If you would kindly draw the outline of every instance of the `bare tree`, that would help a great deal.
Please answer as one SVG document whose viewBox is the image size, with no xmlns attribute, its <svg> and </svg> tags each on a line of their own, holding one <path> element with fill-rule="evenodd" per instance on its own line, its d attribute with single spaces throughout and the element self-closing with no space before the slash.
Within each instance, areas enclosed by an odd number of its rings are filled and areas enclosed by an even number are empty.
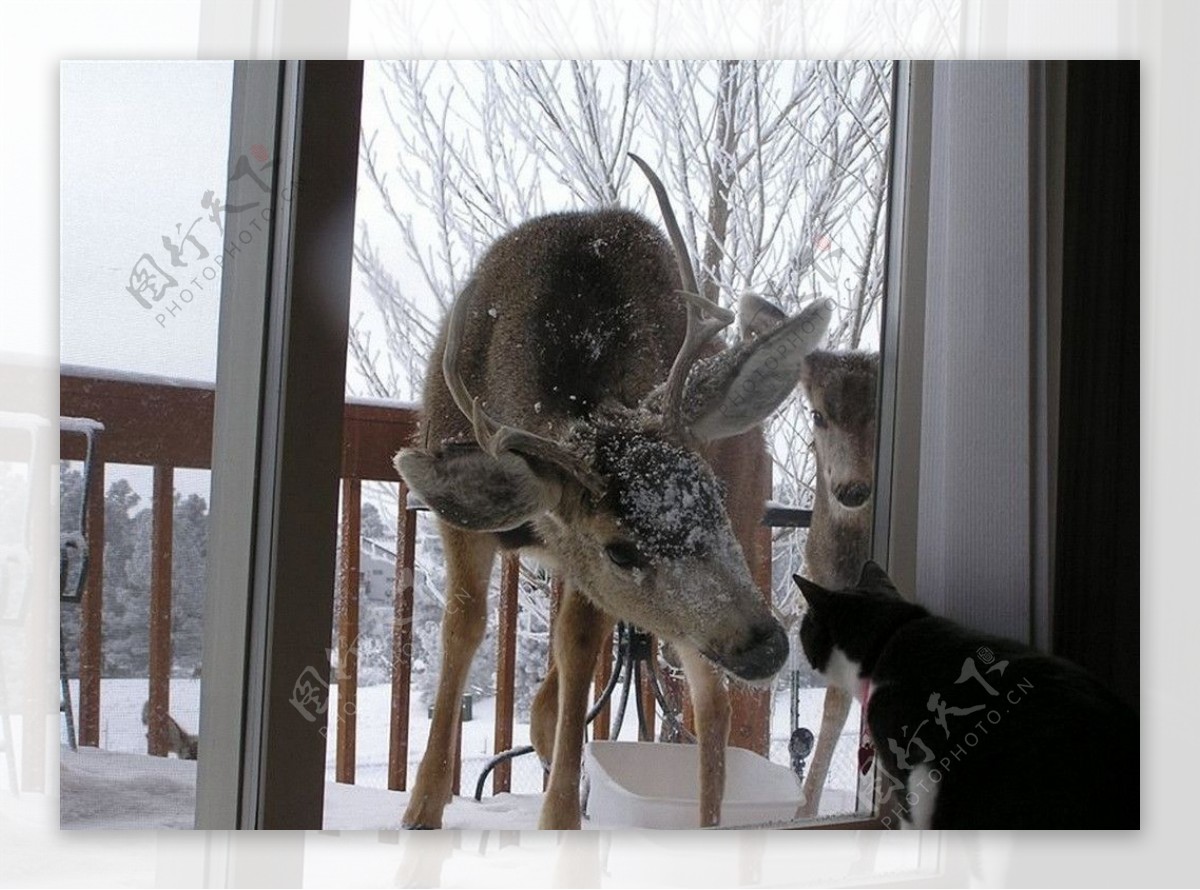
<svg viewBox="0 0 1200 890">
<path fill-rule="evenodd" d="M 830 347 L 851 349 L 873 344 L 883 287 L 883 228 L 887 192 L 890 125 L 891 71 L 887 64 L 844 62 L 805 64 L 781 62 L 722 62 L 707 66 L 660 63 L 653 65 L 645 117 L 657 124 L 662 162 L 683 207 L 685 222 L 701 260 L 700 278 L 709 297 L 730 304 L 742 290 L 763 290 L 791 312 L 816 295 L 834 299 L 840 308 L 829 336 Z M 811 498 L 815 465 L 809 446 L 812 430 L 806 408 L 799 399 L 790 401 L 772 423 L 769 439 L 776 466 L 775 497 L 784 502 L 807 503 Z M 774 559 L 782 566 L 776 600 L 788 609 L 795 595 L 789 576 L 802 565 L 803 536 L 784 529 L 777 537 Z"/>
</svg>

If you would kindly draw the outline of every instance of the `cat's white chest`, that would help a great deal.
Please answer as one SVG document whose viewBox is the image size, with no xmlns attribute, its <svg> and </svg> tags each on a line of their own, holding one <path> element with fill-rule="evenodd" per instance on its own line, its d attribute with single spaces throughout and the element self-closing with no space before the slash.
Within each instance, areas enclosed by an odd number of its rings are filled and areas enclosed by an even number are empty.
<svg viewBox="0 0 1200 890">
<path fill-rule="evenodd" d="M 850 659 L 840 648 L 834 646 L 831 652 L 829 660 L 823 672 L 830 683 L 857 697 L 860 687 L 860 676 L 861 664 Z"/>
</svg>

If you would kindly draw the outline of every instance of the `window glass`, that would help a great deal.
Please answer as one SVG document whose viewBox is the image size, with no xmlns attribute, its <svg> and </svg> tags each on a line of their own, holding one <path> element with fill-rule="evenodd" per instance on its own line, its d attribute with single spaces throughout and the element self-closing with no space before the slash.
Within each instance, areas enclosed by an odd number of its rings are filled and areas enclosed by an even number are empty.
<svg viewBox="0 0 1200 890">
<path fill-rule="evenodd" d="M 492 241 L 537 214 L 619 205 L 637 208 L 657 224 L 661 216 L 644 178 L 625 158 L 633 150 L 660 171 L 708 294 L 733 309 L 744 291 L 758 292 L 792 315 L 817 297 L 835 303 L 827 350 L 877 350 L 883 289 L 893 68 L 889 63 L 729 62 L 383 62 L 366 64 L 347 398 L 378 411 L 398 436 L 412 433 L 429 355 L 446 311 Z M 417 510 L 413 565 L 404 565 L 396 479 L 389 467 L 380 479 L 367 474 L 342 491 L 362 506 L 352 555 L 343 518 L 343 552 L 332 650 L 357 640 L 331 691 L 329 779 L 379 787 L 395 787 L 410 786 L 425 749 L 441 656 L 440 622 L 447 605 L 445 560 L 435 521 L 426 510 Z M 513 630 L 502 625 L 500 558 L 493 571 L 487 630 L 470 672 L 462 709 L 459 795 L 470 796 L 499 743 L 516 747 L 529 743 L 529 706 L 548 668 L 554 577 L 530 558 L 521 560 Z M 801 604 L 791 575 L 806 571 L 804 514 L 818 497 L 812 406 L 798 390 L 766 426 L 772 475 L 776 525 L 752 565 L 795 634 Z M 818 734 L 822 719 L 823 685 L 793 644 L 793 656 L 767 695 L 766 753 L 777 765 L 792 766 L 789 742 L 798 727 Z M 859 788 L 859 710 L 855 704 L 841 727 L 819 813 L 852 814 L 869 808 L 869 788 Z M 502 784 L 484 782 L 485 805 L 492 801 L 493 788 L 506 787 L 524 801 L 513 825 L 535 825 L 544 773 L 535 754 L 515 757 Z M 688 720 L 685 687 L 659 658 L 668 707 L 655 705 L 654 734 L 663 737 Z M 395 677 L 408 671 L 405 752 L 396 750 Z M 874 459 L 874 390 L 862 420 L 850 433 Z M 736 706 L 733 742 L 755 736 L 753 708 L 747 700 Z M 637 739 L 636 695 L 629 700 L 619 738 Z M 496 673 L 507 646 L 516 652 L 511 690 Z M 356 620 L 347 620 L 348 569 L 357 570 Z M 479 828 L 451 805 L 445 825 Z M 349 732 L 342 758 L 356 769 L 338 771 L 338 734 Z M 870 530 L 870 501 L 864 506 L 863 536 Z M 411 625 L 402 644 L 396 621 Z M 412 595 L 411 611 L 395 597 Z"/>
<path fill-rule="evenodd" d="M 225 206 L 233 63 L 67 62 L 61 66 L 61 413 L 60 517 L 64 555 L 61 612 L 63 694 L 60 820 L 63 828 L 190 827 L 193 823 L 200 688 L 202 681 L 201 645 L 209 521 L 209 468 L 221 271 L 225 250 L 250 223 L 251 210 Z M 245 161 L 255 170 L 271 162 L 260 145 Z M 85 517 L 84 494 L 90 483 L 90 504 Z"/>
</svg>

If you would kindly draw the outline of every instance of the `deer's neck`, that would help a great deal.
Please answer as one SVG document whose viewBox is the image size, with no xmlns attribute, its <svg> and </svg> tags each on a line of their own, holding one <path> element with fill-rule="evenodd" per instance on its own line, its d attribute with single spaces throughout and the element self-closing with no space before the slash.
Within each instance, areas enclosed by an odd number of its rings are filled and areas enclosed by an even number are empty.
<svg viewBox="0 0 1200 890">
<path fill-rule="evenodd" d="M 869 549 L 871 532 L 872 499 L 859 509 L 849 510 L 832 507 L 820 458 L 817 459 L 817 485 L 812 518 L 805 550 L 806 575 L 818 584 L 832 590 L 839 590 L 853 585 L 858 580 L 862 567 L 870 555 Z"/>
</svg>

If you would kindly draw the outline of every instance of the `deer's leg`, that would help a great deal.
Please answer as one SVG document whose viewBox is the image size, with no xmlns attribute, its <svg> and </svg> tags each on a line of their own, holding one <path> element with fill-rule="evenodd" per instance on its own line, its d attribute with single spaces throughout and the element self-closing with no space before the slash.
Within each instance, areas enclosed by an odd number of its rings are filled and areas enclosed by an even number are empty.
<svg viewBox="0 0 1200 890">
<path fill-rule="evenodd" d="M 552 761 L 558 710 L 558 671 L 552 653 L 548 672 L 537 691 L 531 706 L 530 738 L 544 769 L 549 769 Z"/>
<path fill-rule="evenodd" d="M 557 674 L 557 723 L 554 735 L 550 777 L 539 821 L 539 829 L 579 829 L 581 820 L 580 805 L 580 764 L 589 692 L 599 647 L 611 632 L 613 620 L 573 587 L 566 586 L 554 629 L 552 643 Z"/>
<path fill-rule="evenodd" d="M 798 815 L 811 818 L 817 816 L 820 799 L 828 774 L 836 747 L 849 714 L 852 696 L 838 687 L 830 686 L 826 688 L 821 726 L 817 736 L 815 749 L 808 767 L 804 786 L 805 802 Z"/>
<path fill-rule="evenodd" d="M 679 644 L 676 649 L 683 667 L 693 705 L 700 759 L 700 827 L 719 825 L 725 781 L 725 752 L 730 728 L 730 707 L 727 688 L 722 673 L 711 665 L 697 650 Z"/>
<path fill-rule="evenodd" d="M 447 566 L 447 602 L 443 618 L 441 669 L 428 742 L 402 823 L 405 828 L 440 828 L 444 808 L 450 798 L 456 746 L 456 730 L 460 712 L 460 703 L 471 662 L 486 629 L 487 587 L 496 546 L 492 535 L 467 532 L 439 522 Z"/>
</svg>

